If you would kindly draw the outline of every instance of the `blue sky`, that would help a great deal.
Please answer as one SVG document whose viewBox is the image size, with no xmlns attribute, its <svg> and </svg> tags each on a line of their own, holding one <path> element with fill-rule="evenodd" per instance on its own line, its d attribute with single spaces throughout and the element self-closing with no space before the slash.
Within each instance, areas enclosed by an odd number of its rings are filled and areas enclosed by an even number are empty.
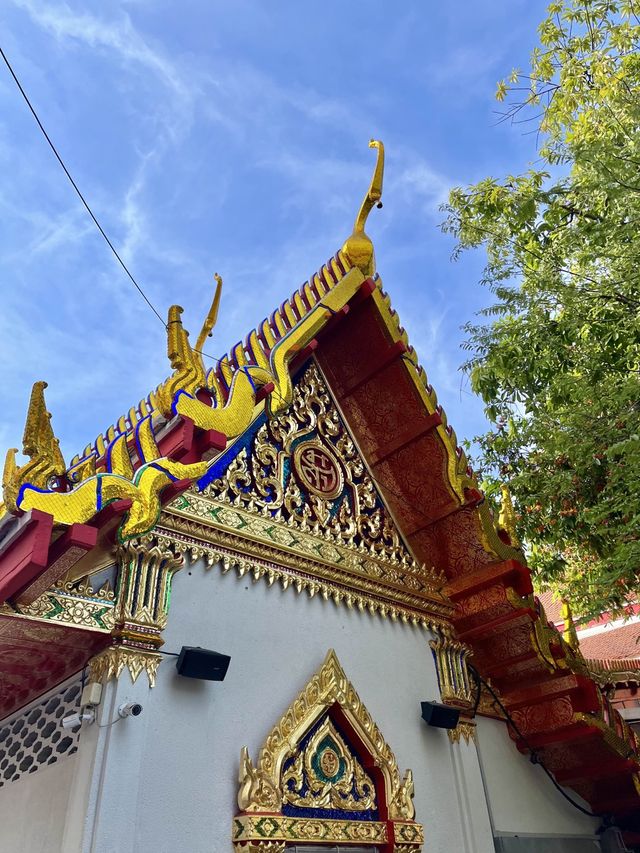
<svg viewBox="0 0 640 853">
<path fill-rule="evenodd" d="M 223 353 L 333 255 L 349 232 L 376 159 L 366 146 L 370 137 L 382 138 L 387 150 L 383 211 L 373 210 L 368 228 L 376 247 L 378 271 L 459 437 L 470 436 L 483 428 L 482 408 L 457 369 L 464 359 L 461 325 L 490 298 L 478 282 L 484 262 L 481 252 L 451 262 L 452 241 L 439 232 L 439 206 L 452 186 L 523 170 L 535 156 L 534 137 L 517 128 L 495 125 L 495 83 L 515 66 L 525 67 L 546 4 L 535 0 L 462 0 L 456 3 L 323 0 L 318 4 L 276 0 L 80 2 L 4 0 L 2 44 L 51 137 L 109 235 L 163 317 L 173 302 L 185 307 L 184 320 L 194 340 L 211 299 L 215 270 L 225 281 L 219 321 L 208 349 L 215 356 Z M 3 65 L 0 69 L 0 353 L 2 366 L 0 452 L 20 444 L 31 383 L 46 379 L 48 404 L 67 461 L 168 374 L 164 329 L 122 272 L 71 189 Z"/>
</svg>

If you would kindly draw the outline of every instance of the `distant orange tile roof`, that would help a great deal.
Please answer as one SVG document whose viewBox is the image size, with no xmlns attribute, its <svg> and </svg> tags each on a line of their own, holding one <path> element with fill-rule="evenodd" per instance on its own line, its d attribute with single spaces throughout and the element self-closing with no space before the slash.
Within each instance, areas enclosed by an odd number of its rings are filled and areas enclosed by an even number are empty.
<svg viewBox="0 0 640 853">
<path fill-rule="evenodd" d="M 562 613 L 562 604 L 560 598 L 554 598 L 554 593 L 550 591 L 546 592 L 536 593 L 545 611 L 548 620 L 556 624 L 563 622 Z"/>
<path fill-rule="evenodd" d="M 640 621 L 614 628 L 604 628 L 601 632 L 580 639 L 580 649 L 585 658 L 590 659 L 609 660 L 629 658 L 635 658 L 640 656 Z"/>
</svg>

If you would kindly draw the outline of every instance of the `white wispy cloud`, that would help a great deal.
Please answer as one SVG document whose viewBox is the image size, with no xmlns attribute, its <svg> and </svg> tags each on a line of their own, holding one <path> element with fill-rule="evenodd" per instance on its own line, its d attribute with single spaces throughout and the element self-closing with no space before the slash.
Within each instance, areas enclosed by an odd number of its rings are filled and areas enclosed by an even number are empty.
<svg viewBox="0 0 640 853">
<path fill-rule="evenodd" d="M 438 212 L 439 206 L 447 200 L 448 193 L 452 185 L 450 179 L 436 171 L 423 158 L 411 157 L 406 159 L 394 179 L 394 190 L 401 196 L 406 204 L 421 206 L 426 213 L 433 214 Z"/>
<path fill-rule="evenodd" d="M 189 97 L 189 88 L 174 65 L 159 49 L 143 38 L 133 25 L 128 14 L 122 11 L 116 18 L 98 17 L 87 12 L 74 9 L 67 3 L 38 2 L 38 0 L 10 0 L 14 5 L 28 13 L 34 23 L 46 30 L 60 41 L 69 40 L 80 42 L 94 49 L 101 48 L 106 49 L 118 55 L 123 62 L 136 63 L 150 71 L 179 97 Z"/>
<path fill-rule="evenodd" d="M 185 325 L 195 332 L 211 297 L 210 246 L 200 246 L 180 221 L 180 205 L 200 209 L 238 191 L 238 181 L 256 181 L 256 187 L 277 186 L 277 195 L 247 194 L 247 211 L 234 208 L 237 221 L 227 222 L 215 247 L 215 268 L 226 275 L 221 318 L 209 348 L 216 356 L 255 325 L 323 263 L 347 237 L 370 178 L 376 156 L 365 147 L 371 132 L 379 132 L 388 143 L 388 206 L 375 220 L 371 234 L 394 228 L 397 256 L 419 251 L 402 238 L 403 224 L 411 217 L 430 224 L 451 183 L 428 159 L 399 144 L 392 119 L 387 125 L 363 99 L 352 99 L 348 90 L 304 83 L 235 56 L 186 54 L 170 51 L 171 33 L 151 38 L 135 14 L 136 26 L 123 6 L 99 5 L 96 11 L 56 0 L 10 0 L 34 26 L 65 49 L 65 72 L 91 74 L 92 68 L 113 71 L 113 88 L 122 96 L 113 123 L 121 122 L 131 133 L 123 161 L 88 169 L 81 186 L 129 267 L 164 317 L 167 305 L 178 300 L 185 306 Z M 29 296 L 39 309 L 19 316 L 26 300 L 16 293 L 0 321 L 0 335 L 19 337 L 21 351 L 30 353 L 28 365 L 20 365 L 15 346 L 0 347 L 0 355 L 13 363 L 8 379 L 14 388 L 5 403 L 18 413 L 5 431 L 12 446 L 21 433 L 29 386 L 35 379 L 53 377 L 47 398 L 67 452 L 74 451 L 121 414 L 168 373 L 163 330 L 98 238 L 80 206 L 59 209 L 51 215 L 37 212 L 39 174 L 22 175 L 33 191 L 30 205 L 11 198 L 17 217 L 24 217 L 30 255 L 23 274 L 55 264 L 58 292 L 51 292 L 42 280 Z M 417 331 L 415 341 L 439 383 L 445 384 L 453 366 L 440 351 L 445 349 L 444 311 Z M 193 181 L 190 196 L 181 194 L 180 179 L 188 175 L 191 158 L 221 157 L 220 174 L 209 164 L 207 183 Z M 261 209 L 267 238 L 258 244 L 241 241 L 225 247 L 248 220 L 255 226 L 258 218 L 249 206 Z M 44 92 L 65 95 L 63 78 L 51 82 L 43 75 Z M 289 231 L 270 240 L 271 217 Z M 55 322 L 46 315 L 55 303 Z M 195 286 L 181 290 L 189 276 Z M 60 263 L 77 253 L 76 263 Z M 76 280 L 68 286 L 67 267 Z M 384 263 L 394 264 L 390 251 Z M 90 108 L 84 122 L 91 124 Z"/>
</svg>

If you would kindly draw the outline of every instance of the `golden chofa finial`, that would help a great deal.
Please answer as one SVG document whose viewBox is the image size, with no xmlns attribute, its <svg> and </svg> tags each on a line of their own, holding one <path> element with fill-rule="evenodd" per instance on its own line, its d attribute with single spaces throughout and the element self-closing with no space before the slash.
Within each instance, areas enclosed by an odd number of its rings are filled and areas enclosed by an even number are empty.
<svg viewBox="0 0 640 853">
<path fill-rule="evenodd" d="M 221 276 L 215 272 L 214 277 L 216 281 L 216 289 L 210 309 L 204 322 L 196 343 L 196 350 L 202 352 L 206 339 L 212 335 L 212 331 L 217 321 L 219 307 L 223 282 Z"/>
<path fill-rule="evenodd" d="M 516 519 L 515 512 L 509 488 L 505 483 L 501 487 L 501 506 L 498 521 L 498 526 L 508 534 L 510 543 L 514 548 L 518 548 L 520 544 L 516 530 Z"/>
<path fill-rule="evenodd" d="M 21 485 L 26 482 L 40 488 L 48 488 L 53 478 L 61 478 L 65 475 L 66 465 L 50 423 L 51 416 L 46 407 L 44 391 L 48 384 L 42 380 L 33 384 L 25 426 L 23 441 L 23 453 L 30 458 L 29 462 L 19 468 L 16 462 L 17 449 L 13 448 L 8 450 L 3 475 L 3 483 L 4 501 L 8 510 L 16 511 L 16 502 Z"/>
<path fill-rule="evenodd" d="M 576 652 L 579 648 L 579 641 L 573 618 L 572 609 L 570 604 L 566 599 L 562 599 L 562 615 L 564 623 L 563 634 L 563 638 L 571 648 Z"/>
<path fill-rule="evenodd" d="M 169 308 L 167 327 L 167 352 L 174 374 L 157 389 L 156 396 L 161 413 L 168 418 L 173 417 L 173 403 L 178 392 L 183 391 L 193 394 L 207 383 L 202 350 L 216 323 L 221 295 L 222 283 L 221 277 L 215 273 L 216 288 L 212 303 L 197 340 L 195 349 L 189 342 L 188 333 L 184 328 L 181 318 L 183 311 L 182 306 L 174 305 Z"/>
<path fill-rule="evenodd" d="M 374 205 L 381 206 L 384 166 L 384 144 L 378 140 L 371 140 L 368 147 L 377 149 L 377 161 L 368 191 L 363 201 L 354 225 L 353 233 L 344 244 L 342 250 L 347 256 L 352 265 L 358 268 L 366 276 L 372 276 L 375 272 L 375 259 L 373 243 L 365 232 L 365 227 L 368 216 Z"/>
</svg>

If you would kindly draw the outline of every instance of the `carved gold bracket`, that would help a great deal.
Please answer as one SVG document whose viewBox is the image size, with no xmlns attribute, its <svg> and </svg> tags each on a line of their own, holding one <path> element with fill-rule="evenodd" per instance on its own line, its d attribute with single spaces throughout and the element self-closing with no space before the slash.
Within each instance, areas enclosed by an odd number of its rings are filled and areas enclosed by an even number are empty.
<svg viewBox="0 0 640 853">
<path fill-rule="evenodd" d="M 162 657 L 160 654 L 139 649 L 120 646 L 111 646 L 90 660 L 88 673 L 89 681 L 102 683 L 111 679 L 118 679 L 125 668 L 129 671 L 132 681 L 135 682 L 140 674 L 144 671 L 147 675 L 150 687 L 155 686 L 156 673 Z"/>
<path fill-rule="evenodd" d="M 167 623 L 172 577 L 183 565 L 183 557 L 166 544 L 159 542 L 152 536 L 141 540 L 130 541 L 119 546 L 116 553 L 119 572 L 112 635 L 114 644 L 90 660 L 89 669 L 90 680 L 99 682 L 119 678 L 126 667 L 134 683 L 142 672 L 146 672 L 151 688 L 154 684 L 161 657 L 157 650 L 163 645 L 162 632 Z"/>
<path fill-rule="evenodd" d="M 461 717 L 455 729 L 448 730 L 449 738 L 453 744 L 460 742 L 461 737 L 468 743 L 470 739 L 475 740 L 475 723 L 471 721 L 465 713 L 470 711 L 474 706 L 475 689 L 467 665 L 467 659 L 471 650 L 464 644 L 444 635 L 438 635 L 436 639 L 429 642 L 435 662 L 440 692 L 443 703 L 458 708 L 461 712 Z"/>
</svg>

